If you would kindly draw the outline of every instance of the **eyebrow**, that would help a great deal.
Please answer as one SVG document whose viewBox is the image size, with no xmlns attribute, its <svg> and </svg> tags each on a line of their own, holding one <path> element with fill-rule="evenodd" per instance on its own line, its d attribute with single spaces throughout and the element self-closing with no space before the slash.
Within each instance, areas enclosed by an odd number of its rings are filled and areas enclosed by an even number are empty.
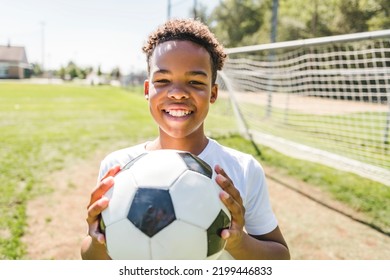
<svg viewBox="0 0 390 280">
<path fill-rule="evenodd" d="M 200 70 L 192 70 L 194 71 L 189 71 L 184 74 L 187 76 L 203 76 L 207 78 L 208 76 L 207 72 Z M 154 72 L 152 73 L 154 74 L 171 74 L 171 71 L 164 69 L 160 69 Z"/>
<path fill-rule="evenodd" d="M 200 71 L 191 71 L 186 73 L 186 75 L 191 76 L 196 76 L 200 75 L 201 76 L 208 77 L 207 73 L 203 71 L 199 70 Z"/>
</svg>

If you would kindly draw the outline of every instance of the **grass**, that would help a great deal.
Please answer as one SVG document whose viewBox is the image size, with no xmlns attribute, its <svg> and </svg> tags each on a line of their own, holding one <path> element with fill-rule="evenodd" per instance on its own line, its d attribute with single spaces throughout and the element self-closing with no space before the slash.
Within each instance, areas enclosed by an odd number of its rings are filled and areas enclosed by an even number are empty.
<svg viewBox="0 0 390 280">
<path fill-rule="evenodd" d="M 155 131 L 144 100 L 141 94 L 131 94 L 123 90 L 106 87 L 92 88 L 69 86 L 6 84 L 0 84 L 0 124 L 1 130 L 0 139 L 1 143 L 0 152 L 0 175 L 2 195 L 0 199 L 0 259 L 17 259 L 22 257 L 24 253 L 24 247 L 19 238 L 24 234 L 26 222 L 26 202 L 34 196 L 49 190 L 43 184 L 43 178 L 48 174 L 62 168 L 76 159 L 82 159 L 97 150 L 103 148 L 114 149 L 126 141 L 130 142 L 151 136 Z"/>
<path fill-rule="evenodd" d="M 0 259 L 22 259 L 25 253 L 25 247 L 20 238 L 25 234 L 27 202 L 34 197 L 43 193 L 52 191 L 44 182 L 44 178 L 52 172 L 62 169 L 78 160 L 87 159 L 90 155 L 102 150 L 111 151 L 121 147 L 131 145 L 156 136 L 157 129 L 150 115 L 141 88 L 129 90 L 109 87 L 88 87 L 64 85 L 32 85 L 12 83 L 0 83 L 0 187 L 2 195 L 0 197 Z M 297 176 L 303 180 L 332 193 L 334 197 L 351 205 L 356 209 L 366 213 L 379 224 L 389 228 L 390 188 L 362 178 L 325 167 L 288 158 L 262 146 L 262 156 L 257 158 L 263 163 L 274 166 L 291 176 Z M 222 143 L 249 153 L 254 153 L 253 146 L 243 138 L 231 135 L 235 130 L 235 122 L 226 100 L 220 99 L 212 108 L 205 127 L 210 135 L 218 138 Z"/>
</svg>

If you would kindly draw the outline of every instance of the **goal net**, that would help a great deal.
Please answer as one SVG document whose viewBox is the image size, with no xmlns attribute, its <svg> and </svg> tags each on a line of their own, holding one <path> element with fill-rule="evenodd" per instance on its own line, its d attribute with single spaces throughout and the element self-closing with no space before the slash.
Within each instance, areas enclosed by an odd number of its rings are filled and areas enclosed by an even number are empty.
<svg viewBox="0 0 390 280">
<path fill-rule="evenodd" d="M 390 186 L 390 30 L 379 31 L 328 37 L 228 49 L 228 59 L 219 77 L 220 90 L 229 94 L 237 118 L 242 125 L 242 132 L 248 133 L 258 142 L 292 156 L 314 161 L 357 173 Z"/>
</svg>

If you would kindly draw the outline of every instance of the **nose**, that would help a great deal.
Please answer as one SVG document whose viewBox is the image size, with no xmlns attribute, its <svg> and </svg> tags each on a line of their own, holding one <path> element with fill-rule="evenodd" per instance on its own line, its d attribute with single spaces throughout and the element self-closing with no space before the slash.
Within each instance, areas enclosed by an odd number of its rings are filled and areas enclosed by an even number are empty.
<svg viewBox="0 0 390 280">
<path fill-rule="evenodd" d="M 189 94 L 184 87 L 180 86 L 173 86 L 168 92 L 168 97 L 172 99 L 176 99 L 178 100 L 183 99 L 187 99 L 189 96 Z"/>
</svg>

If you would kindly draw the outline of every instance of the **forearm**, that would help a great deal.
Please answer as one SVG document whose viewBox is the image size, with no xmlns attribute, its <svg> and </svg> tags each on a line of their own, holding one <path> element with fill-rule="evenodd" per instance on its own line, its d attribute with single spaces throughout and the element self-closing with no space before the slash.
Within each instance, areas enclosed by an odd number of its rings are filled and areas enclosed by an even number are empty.
<svg viewBox="0 0 390 280">
<path fill-rule="evenodd" d="M 241 243 L 233 248 L 229 248 L 229 253 L 236 259 L 244 259 L 248 260 L 250 259 L 254 259 L 261 260 L 259 259 L 278 260 L 286 260 L 290 259 L 290 255 L 288 247 L 284 244 L 275 241 L 267 240 L 259 240 L 254 237 L 244 233 Z"/>
<path fill-rule="evenodd" d="M 104 245 L 93 239 L 92 238 L 92 237 L 88 235 L 82 242 L 81 249 L 81 256 L 83 260 L 106 260 L 110 259 L 110 258 L 107 253 L 105 245 Z"/>
</svg>

